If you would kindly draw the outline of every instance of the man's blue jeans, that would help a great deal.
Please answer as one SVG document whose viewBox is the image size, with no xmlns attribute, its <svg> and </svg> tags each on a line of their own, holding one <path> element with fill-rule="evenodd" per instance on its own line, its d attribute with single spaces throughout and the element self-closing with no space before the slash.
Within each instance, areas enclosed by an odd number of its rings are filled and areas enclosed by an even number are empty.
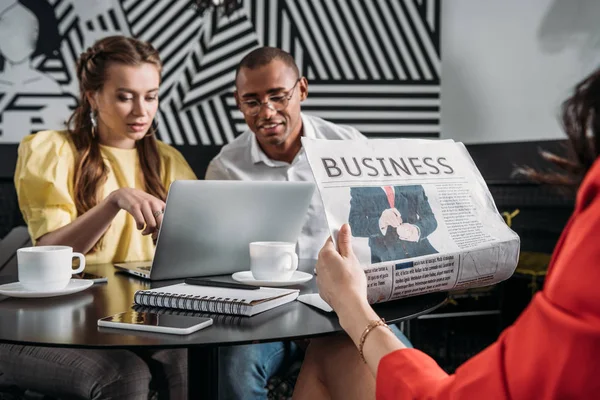
<svg viewBox="0 0 600 400">
<path fill-rule="evenodd" d="M 236 399 L 263 400 L 267 398 L 267 382 L 271 377 L 279 374 L 284 375 L 289 369 L 293 363 L 302 359 L 304 355 L 304 351 L 293 342 L 273 342 L 269 343 L 224 347 L 219 348 L 219 399 L 236 400 Z M 408 348 L 413 346 L 401 331 L 394 325 L 389 325 L 397 336 Z"/>
</svg>

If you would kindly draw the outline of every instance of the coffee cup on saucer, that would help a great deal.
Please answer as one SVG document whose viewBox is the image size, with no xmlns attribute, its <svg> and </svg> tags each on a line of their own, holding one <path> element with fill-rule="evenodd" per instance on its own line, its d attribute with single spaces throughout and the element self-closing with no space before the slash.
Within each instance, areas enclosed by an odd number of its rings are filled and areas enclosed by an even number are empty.
<svg viewBox="0 0 600 400">
<path fill-rule="evenodd" d="M 85 267 L 85 255 L 73 251 L 72 247 L 66 246 L 37 246 L 33 247 L 21 248 L 17 250 L 18 278 L 19 282 L 25 290 L 34 291 L 51 291 L 64 289 L 69 283 L 73 274 L 81 273 Z M 80 264 L 79 268 L 73 269 L 71 260 L 75 257 L 79 258 Z"/>
<path fill-rule="evenodd" d="M 298 257 L 295 251 L 295 243 L 287 242 L 270 241 L 268 242 L 253 242 L 249 244 L 251 271 L 253 278 L 259 280 L 285 281 L 291 278 L 298 267 Z"/>
</svg>

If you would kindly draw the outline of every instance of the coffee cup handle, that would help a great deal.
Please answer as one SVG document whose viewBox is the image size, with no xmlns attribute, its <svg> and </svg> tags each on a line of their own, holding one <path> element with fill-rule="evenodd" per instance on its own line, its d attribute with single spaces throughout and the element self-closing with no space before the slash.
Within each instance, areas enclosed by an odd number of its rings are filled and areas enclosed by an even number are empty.
<svg viewBox="0 0 600 400">
<path fill-rule="evenodd" d="M 85 258 L 85 257 L 82 253 L 74 252 L 73 253 L 73 258 L 78 258 L 80 262 L 80 266 L 76 270 L 72 270 L 72 274 L 76 274 L 80 273 L 84 270 L 86 261 Z"/>
<path fill-rule="evenodd" d="M 294 271 L 297 269 L 298 265 L 298 257 L 296 253 L 294 252 L 290 252 L 292 253 L 285 253 L 288 254 L 290 256 L 292 263 L 291 261 L 291 266 L 286 270 L 290 271 Z"/>
</svg>

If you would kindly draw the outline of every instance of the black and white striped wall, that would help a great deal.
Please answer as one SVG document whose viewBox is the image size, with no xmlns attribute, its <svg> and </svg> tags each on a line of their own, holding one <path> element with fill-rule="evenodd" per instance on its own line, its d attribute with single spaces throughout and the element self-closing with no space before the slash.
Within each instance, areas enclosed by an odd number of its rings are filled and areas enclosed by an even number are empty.
<svg viewBox="0 0 600 400">
<path fill-rule="evenodd" d="M 0 176 L 12 174 L 17 143 L 28 133 L 44 128 L 57 128 L 76 104 L 77 83 L 73 73 L 77 56 L 98 38 L 113 34 L 130 35 L 151 42 L 159 51 L 164 62 L 160 115 L 160 139 L 180 148 L 200 176 L 213 155 L 245 129 L 243 117 L 236 108 L 232 94 L 235 68 L 242 57 L 254 48 L 265 45 L 281 47 L 294 55 L 302 73 L 309 79 L 309 97 L 302 107 L 304 111 L 335 122 L 352 125 L 370 137 L 440 137 L 440 85 L 441 65 L 440 42 L 440 0 L 245 0 L 242 7 L 227 17 L 211 11 L 200 18 L 189 0 L 110 0 L 91 2 L 76 0 L 38 0 L 49 3 L 55 15 L 44 14 L 37 17 L 57 25 L 60 40 L 51 51 L 31 58 L 31 64 L 43 77 L 43 84 L 30 87 L 5 82 L 4 72 L 0 72 L 0 160 Z"/>
</svg>

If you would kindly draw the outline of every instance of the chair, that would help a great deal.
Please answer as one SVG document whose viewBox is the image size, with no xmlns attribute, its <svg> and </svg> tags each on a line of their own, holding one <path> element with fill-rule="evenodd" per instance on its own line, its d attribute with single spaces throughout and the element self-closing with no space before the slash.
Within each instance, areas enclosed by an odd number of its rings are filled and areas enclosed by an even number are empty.
<svg viewBox="0 0 600 400">
<path fill-rule="evenodd" d="M 8 234 L 14 227 L 18 226 L 25 225 L 19 209 L 16 192 L 12 178 L 0 178 L 0 238 L 2 238 Z"/>
<path fill-rule="evenodd" d="M 17 268 L 16 251 L 18 248 L 30 246 L 31 242 L 28 232 L 27 227 L 23 226 L 19 226 L 12 229 L 7 236 L 0 241 L 0 276 L 17 276 Z"/>
<path fill-rule="evenodd" d="M 3 278 L 7 278 L 11 280 L 17 276 L 17 269 L 16 250 L 21 247 L 31 246 L 31 242 L 26 226 L 17 226 L 10 231 L 0 242 L 0 283 L 2 283 Z M 0 400 L 40 400 L 45 399 L 44 396 L 12 386 L 8 387 L 4 387 L 0 385 Z M 2 371 L 0 371 L 0 376 L 2 375 Z"/>
</svg>

